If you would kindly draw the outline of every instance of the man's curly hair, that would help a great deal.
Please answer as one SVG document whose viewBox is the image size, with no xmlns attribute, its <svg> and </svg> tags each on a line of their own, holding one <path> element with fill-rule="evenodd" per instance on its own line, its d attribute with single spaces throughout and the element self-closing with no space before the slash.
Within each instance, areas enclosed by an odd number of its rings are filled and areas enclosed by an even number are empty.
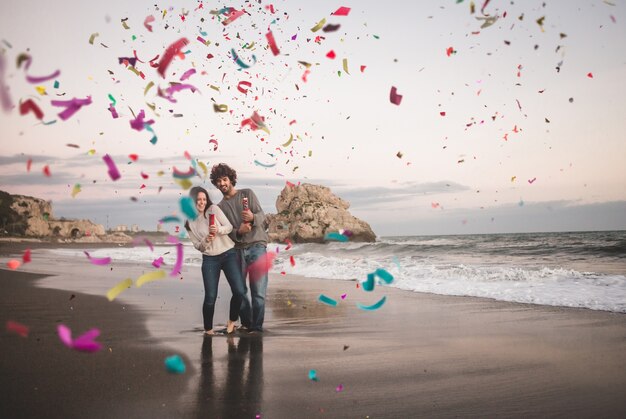
<svg viewBox="0 0 626 419">
<path fill-rule="evenodd" d="M 222 177 L 228 177 L 232 185 L 235 186 L 237 181 L 237 175 L 236 171 L 223 162 L 219 164 L 215 165 L 212 168 L 210 176 L 210 180 L 213 185 L 217 187 L 217 180 Z"/>
</svg>

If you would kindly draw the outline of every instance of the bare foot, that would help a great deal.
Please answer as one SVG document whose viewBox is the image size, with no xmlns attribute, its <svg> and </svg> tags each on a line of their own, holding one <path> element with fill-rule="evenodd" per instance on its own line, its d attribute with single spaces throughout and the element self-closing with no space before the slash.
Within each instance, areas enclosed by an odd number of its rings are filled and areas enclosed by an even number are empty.
<svg viewBox="0 0 626 419">
<path fill-rule="evenodd" d="M 212 336 L 216 334 L 214 332 L 213 329 L 209 329 L 211 330 L 206 330 L 204 333 L 205 335 Z"/>
<path fill-rule="evenodd" d="M 230 334 L 234 332 L 235 328 L 235 322 L 230 320 L 228 320 L 227 325 L 227 333 Z"/>
</svg>

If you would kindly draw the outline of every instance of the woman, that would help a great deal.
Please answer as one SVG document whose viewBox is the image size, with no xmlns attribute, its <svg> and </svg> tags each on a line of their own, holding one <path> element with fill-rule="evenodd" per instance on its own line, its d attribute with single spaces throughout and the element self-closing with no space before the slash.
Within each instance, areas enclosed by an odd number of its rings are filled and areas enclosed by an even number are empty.
<svg viewBox="0 0 626 419">
<path fill-rule="evenodd" d="M 206 335 L 214 335 L 213 326 L 214 307 L 217 296 L 220 271 L 224 272 L 232 292 L 230 303 L 229 319 L 227 325 L 227 333 L 232 333 L 235 328 L 235 322 L 239 315 L 239 311 L 245 294 L 244 284 L 233 241 L 228 236 L 233 227 L 219 207 L 211 202 L 207 191 L 201 187 L 193 187 L 190 191 L 190 196 L 194 199 L 199 216 L 194 220 L 189 220 L 185 223 L 185 227 L 195 248 L 203 254 L 202 271 L 205 293 L 203 308 L 204 329 Z M 214 220 L 213 225 L 209 225 L 210 220 Z"/>
</svg>

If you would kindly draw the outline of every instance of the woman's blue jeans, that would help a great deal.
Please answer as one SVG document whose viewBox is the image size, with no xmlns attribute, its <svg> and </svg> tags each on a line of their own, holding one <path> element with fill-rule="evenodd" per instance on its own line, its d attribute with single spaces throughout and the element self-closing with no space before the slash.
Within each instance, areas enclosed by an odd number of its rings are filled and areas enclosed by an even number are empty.
<svg viewBox="0 0 626 419">
<path fill-rule="evenodd" d="M 202 272 L 205 294 L 203 305 L 204 330 L 211 330 L 213 327 L 213 320 L 215 304 L 217 297 L 220 271 L 223 271 L 230 286 L 232 294 L 230 302 L 229 319 L 235 322 L 239 316 L 239 311 L 246 292 L 243 278 L 236 250 L 232 248 L 221 254 L 214 256 L 203 255 Z"/>
</svg>

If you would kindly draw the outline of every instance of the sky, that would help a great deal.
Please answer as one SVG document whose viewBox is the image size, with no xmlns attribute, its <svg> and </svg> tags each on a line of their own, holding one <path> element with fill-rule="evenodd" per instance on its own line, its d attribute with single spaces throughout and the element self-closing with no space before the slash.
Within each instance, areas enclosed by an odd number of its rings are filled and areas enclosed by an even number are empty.
<svg viewBox="0 0 626 419">
<path fill-rule="evenodd" d="M 111 0 L 106 2 L 8 0 L 0 6 L 1 89 L 9 102 L 0 111 L 0 190 L 52 200 L 54 217 L 87 218 L 107 226 L 138 224 L 143 229 L 154 230 L 160 218 L 181 214 L 179 199 L 188 193 L 172 176 L 195 165 L 197 174 L 189 180 L 210 190 L 213 201 L 222 199 L 202 169 L 224 161 L 238 171 L 238 186 L 254 189 L 266 213 L 276 213 L 275 200 L 287 182 L 322 184 L 351 204 L 350 213 L 368 222 L 378 236 L 626 229 L 626 82 L 626 14 L 623 1 L 476 1 L 473 14 L 470 1 L 251 1 L 226 4 L 192 1 L 161 2 Z M 183 37 L 189 41 L 161 75 L 148 62 L 160 63 L 167 48 Z M 89 98 L 93 101 L 64 121 L 59 115 L 65 108 L 53 106 L 51 101 Z M 152 132 L 132 129 L 131 123 L 143 109 Z M 40 121 L 33 112 L 20 113 L 20 104 L 30 99 L 44 112 Z M 264 119 L 265 131 L 241 124 L 255 112 Z M 109 154 L 122 175 L 112 181 L 102 156 Z M 225 6 L 244 13 L 226 26 Z M 279 51 L 273 54 L 265 34 L 271 31 Z M 178 84 L 190 85 L 168 97 L 163 92 Z M 45 81 L 31 83 L 28 78 L 50 76 L 58 70 L 60 74 Z M 392 86 L 402 98 L 398 105 L 389 100 Z M 334 13 L 342 6 L 350 9 L 346 17 Z M 108 108 L 114 102 L 117 119 Z"/>
</svg>

